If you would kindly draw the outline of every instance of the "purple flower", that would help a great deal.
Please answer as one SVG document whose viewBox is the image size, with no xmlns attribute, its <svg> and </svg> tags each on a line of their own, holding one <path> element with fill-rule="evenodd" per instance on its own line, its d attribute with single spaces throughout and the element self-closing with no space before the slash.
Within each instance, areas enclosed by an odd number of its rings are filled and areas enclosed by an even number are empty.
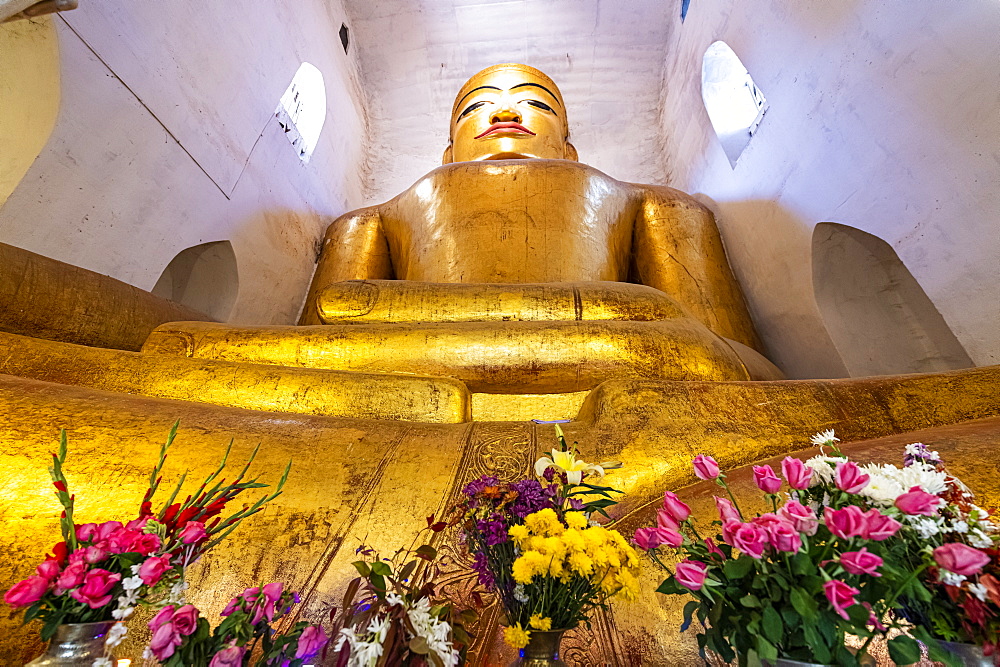
<svg viewBox="0 0 1000 667">
<path fill-rule="evenodd" d="M 498 486 L 500 482 L 498 478 L 494 476 L 485 475 L 471 482 L 463 489 L 463 493 L 469 497 L 473 497 L 480 493 L 488 487 L 493 486 Z"/>
<path fill-rule="evenodd" d="M 481 551 L 475 553 L 472 569 L 478 574 L 478 583 L 491 590 L 495 587 L 495 580 L 488 566 L 488 562 L 485 552 Z"/>
<path fill-rule="evenodd" d="M 941 465 L 943 462 L 936 451 L 932 451 L 923 443 L 917 442 L 906 446 L 904 457 L 904 467 L 909 467 L 916 463 L 921 463 L 933 466 Z"/>
<path fill-rule="evenodd" d="M 500 515 L 493 514 L 487 519 L 478 520 L 476 524 L 479 532 L 483 535 L 486 545 L 492 546 L 504 543 L 508 540 L 507 528 Z"/>
<path fill-rule="evenodd" d="M 552 507 L 549 496 L 536 479 L 528 479 L 511 485 L 511 489 L 518 494 L 517 498 L 510 506 L 511 513 L 518 518 L 522 519 L 528 515 L 548 507 Z"/>
</svg>

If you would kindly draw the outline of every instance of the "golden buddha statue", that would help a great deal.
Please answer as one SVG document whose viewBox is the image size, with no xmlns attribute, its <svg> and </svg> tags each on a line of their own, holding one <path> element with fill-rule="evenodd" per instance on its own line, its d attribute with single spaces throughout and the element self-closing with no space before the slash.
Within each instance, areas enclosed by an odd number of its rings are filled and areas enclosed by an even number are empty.
<svg viewBox="0 0 1000 667">
<path fill-rule="evenodd" d="M 452 110 L 450 140 L 441 165 L 390 202 L 344 214 L 329 227 L 299 327 L 235 327 L 205 323 L 174 323 L 159 327 L 148 339 L 143 351 L 178 353 L 198 358 L 351 371 L 418 374 L 459 379 L 474 393 L 500 395 L 550 395 L 589 391 L 605 380 L 617 377 L 688 380 L 774 379 L 781 375 L 758 351 L 760 344 L 710 211 L 688 195 L 668 187 L 625 184 L 579 162 L 569 138 L 566 108 L 556 83 L 540 71 L 524 65 L 503 63 L 474 74 L 458 93 Z"/>
</svg>

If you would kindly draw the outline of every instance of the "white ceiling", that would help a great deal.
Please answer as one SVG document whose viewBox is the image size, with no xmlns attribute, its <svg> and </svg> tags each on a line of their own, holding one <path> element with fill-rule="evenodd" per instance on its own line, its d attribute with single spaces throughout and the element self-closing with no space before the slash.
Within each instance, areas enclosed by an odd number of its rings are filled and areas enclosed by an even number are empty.
<svg viewBox="0 0 1000 667">
<path fill-rule="evenodd" d="M 447 142 L 449 115 L 456 92 L 468 77 L 486 66 L 502 62 L 523 62 L 545 71 L 558 83 L 566 100 L 572 139 L 582 160 L 622 180 L 662 183 L 663 174 L 658 132 L 658 114 L 665 49 L 670 30 L 679 24 L 679 0 L 344 0 L 351 21 L 351 49 L 356 49 L 369 99 L 371 130 L 370 166 L 372 170 L 369 192 L 371 201 L 390 199 L 438 164 Z"/>
</svg>

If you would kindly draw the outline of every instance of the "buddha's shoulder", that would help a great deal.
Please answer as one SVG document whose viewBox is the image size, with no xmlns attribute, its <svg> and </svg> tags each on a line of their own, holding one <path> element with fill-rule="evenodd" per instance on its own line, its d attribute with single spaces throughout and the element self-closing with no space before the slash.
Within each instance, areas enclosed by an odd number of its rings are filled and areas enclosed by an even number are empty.
<svg viewBox="0 0 1000 667">
<path fill-rule="evenodd" d="M 586 181 L 604 181 L 609 184 L 627 188 L 631 185 L 613 178 L 597 169 L 583 163 L 567 160 L 541 159 L 511 159 L 509 160 L 488 160 L 452 163 L 440 166 L 430 172 L 411 186 L 410 190 L 436 185 L 483 180 L 554 179 L 562 179 Z"/>
</svg>

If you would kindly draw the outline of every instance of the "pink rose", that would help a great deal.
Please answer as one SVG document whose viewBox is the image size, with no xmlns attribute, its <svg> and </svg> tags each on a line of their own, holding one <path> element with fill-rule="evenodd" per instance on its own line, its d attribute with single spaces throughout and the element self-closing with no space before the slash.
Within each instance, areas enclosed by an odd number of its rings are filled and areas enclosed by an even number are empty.
<svg viewBox="0 0 1000 667">
<path fill-rule="evenodd" d="M 143 534 L 137 531 L 122 528 L 111 535 L 107 541 L 107 546 L 112 553 L 124 553 L 134 551 L 134 547 L 137 541 L 143 537 Z"/>
<path fill-rule="evenodd" d="M 138 532 L 142 532 L 150 519 L 148 515 L 131 521 L 126 524 L 125 528 L 129 530 L 133 530 Z"/>
<path fill-rule="evenodd" d="M 130 550 L 134 551 L 146 556 L 159 550 L 162 545 L 162 540 L 158 535 L 150 533 L 151 534 L 143 534 L 136 538 L 132 545 Z"/>
<path fill-rule="evenodd" d="M 733 538 L 735 533 L 743 524 L 740 520 L 731 520 L 723 523 L 722 532 L 723 541 L 731 546 L 734 546 Z"/>
<path fill-rule="evenodd" d="M 56 560 L 48 559 L 39 564 L 36 569 L 36 574 L 50 581 L 59 575 L 61 568 L 59 564 Z"/>
<path fill-rule="evenodd" d="M 75 562 L 71 562 L 56 580 L 56 586 L 55 595 L 61 595 L 67 591 L 76 587 L 83 583 L 88 567 L 86 563 L 81 560 Z"/>
<path fill-rule="evenodd" d="M 106 550 L 96 546 L 90 546 L 77 550 L 82 552 L 82 561 L 92 565 L 100 562 L 106 558 L 108 554 Z M 73 555 L 71 555 L 71 562 L 73 558 Z"/>
<path fill-rule="evenodd" d="M 979 573 L 991 560 L 990 556 L 976 549 L 961 543 L 949 543 L 934 549 L 933 554 L 934 559 L 940 567 L 956 574 L 966 576 L 971 576 Z"/>
<path fill-rule="evenodd" d="M 765 549 L 768 545 L 767 534 L 766 530 L 751 523 L 742 523 L 732 534 L 732 543 L 734 547 L 756 559 L 761 558 Z"/>
<path fill-rule="evenodd" d="M 862 538 L 877 541 L 882 541 L 896 534 L 902 525 L 893 518 L 882 514 L 879 510 L 873 508 L 864 513 L 865 523 L 862 534 Z"/>
<path fill-rule="evenodd" d="M 785 457 L 782 462 L 782 471 L 785 478 L 791 488 L 798 490 L 803 490 L 808 488 L 811 482 L 812 474 L 812 469 L 804 465 L 801 460 L 790 457 Z"/>
<path fill-rule="evenodd" d="M 796 500 L 791 500 L 778 510 L 778 515 L 783 519 L 789 523 L 800 533 L 812 536 L 816 534 L 818 527 L 819 521 L 812 509 L 803 505 Z"/>
<path fill-rule="evenodd" d="M 236 646 L 232 646 L 223 649 L 214 655 L 208 667 L 241 667 L 245 650 L 244 648 Z"/>
<path fill-rule="evenodd" d="M 870 476 L 861 472 L 860 468 L 853 462 L 849 461 L 837 462 L 834 481 L 837 488 L 851 494 L 857 494 L 867 486 L 870 480 Z"/>
<path fill-rule="evenodd" d="M 736 507 L 729 499 L 718 497 L 714 497 L 716 504 L 722 523 L 724 524 L 730 521 L 742 522 L 742 519 Z"/>
<path fill-rule="evenodd" d="M 779 518 L 776 514 L 769 512 L 754 518 L 750 521 L 755 525 L 762 527 L 760 528 L 768 529 L 775 524 L 782 523 L 783 520 Z"/>
<path fill-rule="evenodd" d="M 944 500 L 932 494 L 924 492 L 920 487 L 915 485 L 910 488 L 908 492 L 901 495 L 897 498 L 894 504 L 903 513 L 909 515 L 922 515 L 931 516 L 936 514 L 937 509 Z"/>
<path fill-rule="evenodd" d="M 315 625 L 305 627 L 298 641 L 298 647 L 295 654 L 295 659 L 307 659 L 317 655 L 327 643 L 329 640 L 321 626 Z"/>
<path fill-rule="evenodd" d="M 718 547 L 713 539 L 709 538 L 705 538 L 704 542 L 710 554 L 715 555 L 722 559 L 726 559 L 725 553 Z"/>
<path fill-rule="evenodd" d="M 185 544 L 190 544 L 199 542 L 207 538 L 208 536 L 203 522 L 191 521 L 186 524 L 179 535 L 180 540 Z"/>
<path fill-rule="evenodd" d="M 4 594 L 4 602 L 12 607 L 17 608 L 29 606 L 40 600 L 48 590 L 50 583 L 47 578 L 35 575 L 17 583 Z"/>
<path fill-rule="evenodd" d="M 702 588 L 706 577 L 708 566 L 704 563 L 697 561 L 689 560 L 685 560 L 677 564 L 675 574 L 676 579 L 679 584 L 693 591 L 697 591 Z"/>
<path fill-rule="evenodd" d="M 186 604 L 178 609 L 174 612 L 170 621 L 177 633 L 181 636 L 187 636 L 193 634 L 197 628 L 197 624 L 199 613 L 198 609 L 190 604 Z"/>
<path fill-rule="evenodd" d="M 679 531 L 680 527 L 679 522 L 670 513 L 662 509 L 657 512 L 657 527 L 675 532 Z"/>
<path fill-rule="evenodd" d="M 88 572 L 82 586 L 70 592 L 70 596 L 93 609 L 98 609 L 108 604 L 112 598 L 110 592 L 121 579 L 121 574 L 113 574 L 106 570 L 95 568 Z"/>
<path fill-rule="evenodd" d="M 842 553 L 839 560 L 840 563 L 849 573 L 858 575 L 862 574 L 866 574 L 877 577 L 882 575 L 876 571 L 883 563 L 883 559 L 879 556 L 869 552 L 863 547 L 858 551 Z"/>
<path fill-rule="evenodd" d="M 147 558 L 139 567 L 138 575 L 144 583 L 151 587 L 156 585 L 165 573 L 171 569 L 169 561 L 169 556 L 155 556 Z"/>
<path fill-rule="evenodd" d="M 283 584 L 280 582 L 274 582 L 264 586 L 262 590 L 264 597 L 271 602 L 277 602 L 281 597 L 283 590 Z"/>
<path fill-rule="evenodd" d="M 861 535 L 867 523 L 866 517 L 860 508 L 854 505 L 850 505 L 838 511 L 828 507 L 824 508 L 824 516 L 825 524 L 832 534 L 841 539 L 849 539 Z"/>
<path fill-rule="evenodd" d="M 720 473 L 720 469 L 715 459 L 710 456 L 699 454 L 694 458 L 693 463 L 694 470 L 696 475 L 699 479 L 706 480 L 716 479 Z"/>
<path fill-rule="evenodd" d="M 846 620 L 850 620 L 845 609 L 856 604 L 856 600 L 854 596 L 860 593 L 859 589 L 850 586 L 838 580 L 830 580 L 823 584 L 824 592 L 832 607 L 839 616 Z"/>
<path fill-rule="evenodd" d="M 177 632 L 172 624 L 168 622 L 160 626 L 153 632 L 149 646 L 150 650 L 158 661 L 162 663 L 169 659 L 174 653 L 177 647 L 180 646 L 183 640 Z"/>
<path fill-rule="evenodd" d="M 243 604 L 251 605 L 256 601 L 260 593 L 260 588 L 255 587 L 245 589 L 243 593 L 231 600 L 220 615 L 224 616 L 228 616 L 245 605 Z"/>
<path fill-rule="evenodd" d="M 151 631 L 155 631 L 162 626 L 171 622 L 176 608 L 172 605 L 167 605 L 159 612 L 154 617 L 148 624 Z"/>
<path fill-rule="evenodd" d="M 107 540 L 118 530 L 122 527 L 121 522 L 115 521 L 109 521 L 102 524 L 97 524 L 91 523 L 78 526 L 76 530 L 77 539 L 82 542 L 86 542 L 99 543 Z"/>
<path fill-rule="evenodd" d="M 792 553 L 798 552 L 802 545 L 802 540 L 799 534 L 790 523 L 780 522 L 767 527 L 767 530 L 770 542 L 774 548 L 781 552 Z"/>
<path fill-rule="evenodd" d="M 781 480 L 770 465 L 753 466 L 753 474 L 755 482 L 760 489 L 769 494 L 776 494 L 779 490 L 782 484 Z"/>
<path fill-rule="evenodd" d="M 667 490 L 664 497 L 663 509 L 679 523 L 685 521 L 689 516 L 691 511 L 688 505 L 681 501 L 677 495 Z"/>
<path fill-rule="evenodd" d="M 644 550 L 648 550 L 657 548 L 662 544 L 654 527 L 644 527 L 636 530 L 633 539 L 634 543 L 640 548 Z M 232 613 L 236 608 L 235 601 L 231 601 L 221 615 L 227 616 Z"/>
</svg>

